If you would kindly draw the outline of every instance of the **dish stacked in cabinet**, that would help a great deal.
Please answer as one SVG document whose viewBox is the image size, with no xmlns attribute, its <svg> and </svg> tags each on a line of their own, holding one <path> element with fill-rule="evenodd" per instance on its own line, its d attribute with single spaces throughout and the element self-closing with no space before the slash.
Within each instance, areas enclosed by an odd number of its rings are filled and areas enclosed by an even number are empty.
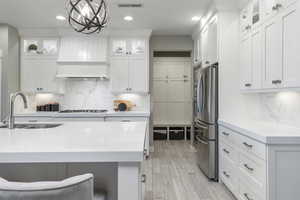
<svg viewBox="0 0 300 200">
<path fill-rule="evenodd" d="M 237 198 L 241 200 L 266 200 L 266 193 L 267 189 L 266 182 L 267 167 L 266 162 L 266 145 L 250 138 L 240 134 L 230 129 L 220 126 L 219 129 L 219 135 L 220 141 L 219 145 L 220 163 L 220 179 Z"/>
</svg>

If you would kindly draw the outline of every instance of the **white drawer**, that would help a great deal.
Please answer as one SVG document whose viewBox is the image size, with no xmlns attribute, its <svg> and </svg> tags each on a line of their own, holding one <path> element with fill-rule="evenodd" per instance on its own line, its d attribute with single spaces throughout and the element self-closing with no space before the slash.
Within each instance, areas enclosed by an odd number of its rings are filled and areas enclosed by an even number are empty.
<svg viewBox="0 0 300 200">
<path fill-rule="evenodd" d="M 238 139 L 238 134 L 231 130 L 222 126 L 219 126 L 219 138 L 225 142 L 230 145 L 236 144 Z"/>
<path fill-rule="evenodd" d="M 233 163 L 225 157 L 222 157 L 221 155 L 220 162 L 220 177 L 222 181 L 228 188 L 231 192 L 237 194 L 238 192 L 238 176 L 237 172 L 238 172 L 237 168 L 234 163 Z"/>
<path fill-rule="evenodd" d="M 244 200 L 266 200 L 266 198 L 265 191 L 262 190 L 255 187 L 255 185 L 251 185 L 247 180 L 241 179 L 239 181 L 239 195 L 238 193 L 239 198 L 237 199 Z"/>
<path fill-rule="evenodd" d="M 256 141 L 248 137 L 242 135 L 238 135 L 238 144 L 241 149 L 246 152 L 251 154 L 255 155 L 264 160 L 266 160 L 266 145 L 262 143 Z"/>
<path fill-rule="evenodd" d="M 232 146 L 229 145 L 222 140 L 224 139 L 221 139 L 220 142 L 220 147 L 219 151 L 221 155 L 222 156 L 228 158 L 231 162 L 236 163 L 240 162 L 239 161 L 238 157 L 238 153 L 237 149 Z"/>
<path fill-rule="evenodd" d="M 49 117 L 15 117 L 15 121 L 18 122 L 30 122 L 28 123 L 32 122 L 30 123 L 41 122 L 49 122 L 53 121 L 53 118 Z"/>
<path fill-rule="evenodd" d="M 105 117 L 105 121 L 118 121 L 125 122 L 129 122 L 134 121 L 132 122 L 141 121 L 146 121 L 149 119 L 146 117 Z"/>
<path fill-rule="evenodd" d="M 241 170 L 240 176 L 243 176 L 244 179 L 249 180 L 253 183 L 252 184 L 256 185 L 261 189 L 265 189 L 266 187 L 266 165 L 265 161 L 255 156 L 248 155 L 243 153 L 239 153 L 239 164 L 240 172 Z"/>
</svg>

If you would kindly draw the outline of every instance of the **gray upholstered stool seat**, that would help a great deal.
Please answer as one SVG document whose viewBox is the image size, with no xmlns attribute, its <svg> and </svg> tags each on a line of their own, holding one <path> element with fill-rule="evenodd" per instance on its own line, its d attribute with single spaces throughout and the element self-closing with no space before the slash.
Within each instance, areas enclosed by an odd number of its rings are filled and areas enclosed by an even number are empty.
<svg viewBox="0 0 300 200">
<path fill-rule="evenodd" d="M 0 200 L 4 199 L 7 200 L 105 200 L 106 196 L 104 192 L 97 192 L 94 199 L 93 188 L 93 174 L 86 174 L 84 175 L 78 176 L 66 179 L 62 181 L 52 182 L 36 182 L 30 183 L 14 182 L 10 182 L 0 178 Z"/>
</svg>

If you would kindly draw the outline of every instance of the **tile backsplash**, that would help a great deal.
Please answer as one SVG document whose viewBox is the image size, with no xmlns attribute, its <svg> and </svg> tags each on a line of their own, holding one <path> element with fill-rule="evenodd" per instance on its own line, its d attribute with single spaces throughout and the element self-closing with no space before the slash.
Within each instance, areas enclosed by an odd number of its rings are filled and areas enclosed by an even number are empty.
<svg viewBox="0 0 300 200">
<path fill-rule="evenodd" d="M 111 93 L 109 81 L 103 81 L 96 79 L 81 80 L 75 79 L 69 79 L 65 81 L 64 86 L 64 95 L 42 94 L 31 95 L 29 94 L 27 95 L 29 100 L 29 109 L 25 110 L 23 108 L 23 104 L 20 99 L 17 99 L 16 106 L 16 113 L 35 112 L 37 105 L 43 104 L 51 102 L 59 102 L 60 104 L 61 110 L 68 109 L 104 109 L 113 110 L 113 100 L 117 99 L 130 100 L 137 106 L 133 108 L 133 110 L 142 111 L 150 111 L 150 96 L 146 94 L 145 95 L 135 94 L 125 94 L 115 95 Z"/>
<path fill-rule="evenodd" d="M 285 92 L 273 93 L 261 94 L 260 93 L 259 98 L 261 113 L 261 118 L 264 120 L 272 121 L 273 122 L 286 124 L 288 125 L 300 127 L 300 92 L 283 91 Z"/>
</svg>

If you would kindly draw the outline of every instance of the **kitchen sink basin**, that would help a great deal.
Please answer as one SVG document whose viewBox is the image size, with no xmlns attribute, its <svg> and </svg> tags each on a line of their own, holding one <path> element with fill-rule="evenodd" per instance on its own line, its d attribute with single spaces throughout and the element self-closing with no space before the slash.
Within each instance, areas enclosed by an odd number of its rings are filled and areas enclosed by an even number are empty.
<svg viewBox="0 0 300 200">
<path fill-rule="evenodd" d="M 16 129 L 44 129 L 55 128 L 60 126 L 63 124 L 15 124 L 14 127 Z M 1 128 L 8 128 L 8 125 L 3 125 L 1 126 L 0 127 Z"/>
</svg>

